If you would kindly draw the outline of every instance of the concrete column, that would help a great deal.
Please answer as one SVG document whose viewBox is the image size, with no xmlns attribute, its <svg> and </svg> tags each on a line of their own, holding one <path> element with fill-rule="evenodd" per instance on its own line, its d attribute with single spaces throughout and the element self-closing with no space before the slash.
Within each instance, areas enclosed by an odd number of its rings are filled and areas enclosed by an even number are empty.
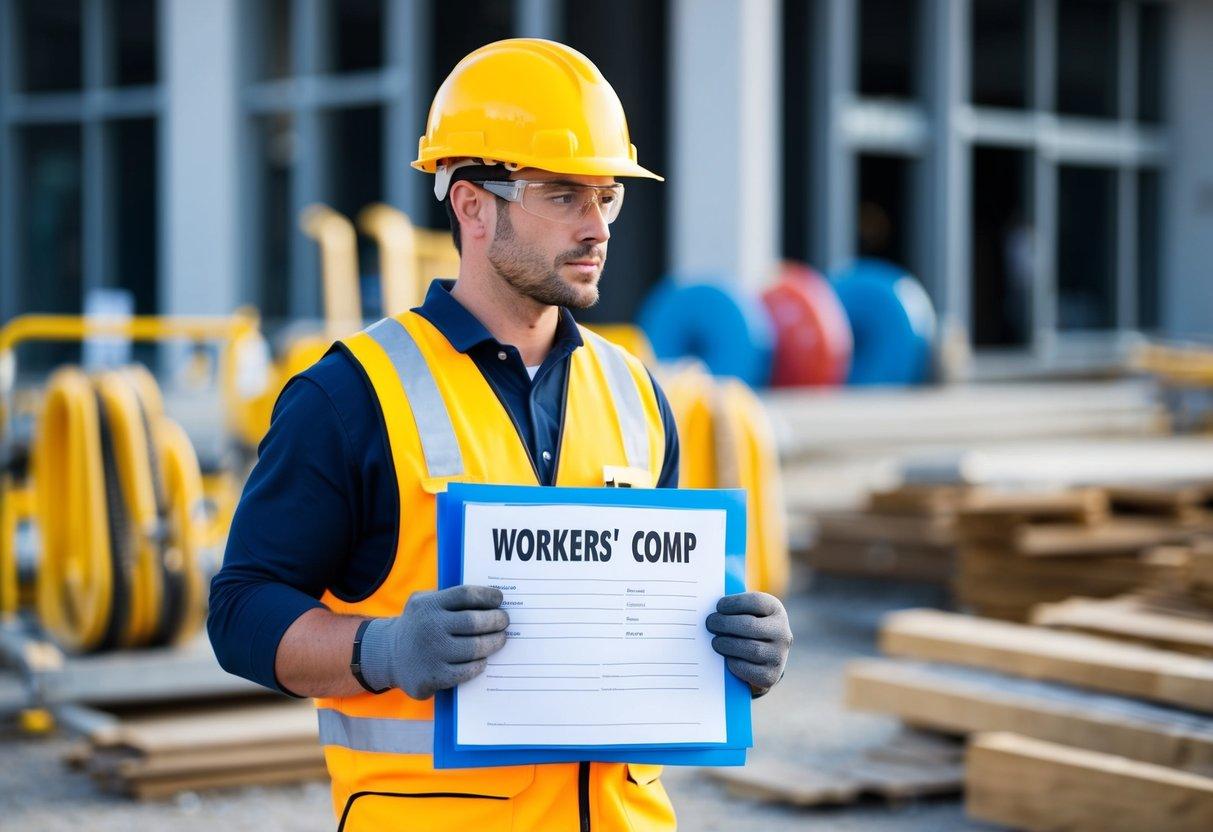
<svg viewBox="0 0 1213 832">
<path fill-rule="evenodd" d="M 919 179 L 920 193 L 930 194 L 931 210 L 922 214 L 917 228 L 920 262 L 927 272 L 918 276 L 931 290 L 943 318 L 966 333 L 972 332 L 971 309 L 971 147 L 960 135 L 957 123 L 960 110 L 968 100 L 970 24 L 968 4 L 954 0 L 928 0 L 923 9 L 928 34 L 919 47 L 924 49 L 923 65 L 928 74 L 927 95 L 931 103 L 934 128 L 931 153 L 924 169 L 926 180 Z"/>
<path fill-rule="evenodd" d="M 846 145 L 842 127 L 842 115 L 847 105 L 856 97 L 857 55 L 857 4 L 851 0 L 819 0 L 814 5 L 814 35 L 810 45 L 814 53 L 810 132 L 812 160 L 809 182 L 805 183 L 806 198 L 814 200 L 813 231 L 810 237 L 810 260 L 818 269 L 827 270 L 841 265 L 854 256 L 856 243 L 858 172 L 855 156 Z"/>
<path fill-rule="evenodd" d="M 781 193 L 778 172 L 779 146 L 779 0 L 671 0 L 671 158 L 667 184 L 670 208 L 670 263 L 675 274 L 713 276 L 752 290 L 763 287 L 777 263 Z"/>
<path fill-rule="evenodd" d="M 240 4 L 235 0 L 161 0 L 161 61 L 165 107 L 160 128 L 161 155 L 160 184 L 164 218 L 161 251 L 161 306 L 164 313 L 226 313 L 239 304 L 239 246 L 237 168 L 238 87 L 236 50 Z"/>
<path fill-rule="evenodd" d="M 1163 221 L 1163 277 L 1162 320 L 1164 332 L 1175 337 L 1201 337 L 1207 340 L 1213 331 L 1213 228 L 1213 155 L 1208 152 L 1213 131 L 1213 107 L 1209 107 L 1209 79 L 1213 77 L 1213 5 L 1201 0 L 1188 0 L 1171 5 L 1171 16 L 1164 54 L 1170 63 L 1166 105 L 1172 145 L 1170 169 L 1164 172 Z"/>
</svg>

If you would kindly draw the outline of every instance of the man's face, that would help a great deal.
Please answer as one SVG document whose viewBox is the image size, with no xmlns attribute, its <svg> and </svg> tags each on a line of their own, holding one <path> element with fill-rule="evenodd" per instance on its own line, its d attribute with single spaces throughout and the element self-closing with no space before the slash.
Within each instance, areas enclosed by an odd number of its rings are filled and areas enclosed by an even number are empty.
<svg viewBox="0 0 1213 832">
<path fill-rule="evenodd" d="M 598 284 L 606 258 L 609 229 L 598 205 L 592 205 L 576 223 L 563 223 L 527 212 L 521 205 L 498 199 L 497 204 L 498 213 L 494 237 L 487 254 L 490 264 L 515 289 L 539 303 L 579 309 L 592 307 L 599 298 Z M 570 182 L 588 185 L 606 185 L 615 183 L 613 177 L 558 174 L 531 168 L 518 171 L 511 178 L 532 181 Z"/>
</svg>

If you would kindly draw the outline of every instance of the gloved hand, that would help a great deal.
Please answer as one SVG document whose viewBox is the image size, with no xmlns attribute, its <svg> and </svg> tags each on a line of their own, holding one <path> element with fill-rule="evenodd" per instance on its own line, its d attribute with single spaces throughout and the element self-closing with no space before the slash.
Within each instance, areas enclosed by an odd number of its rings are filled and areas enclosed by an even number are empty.
<svg viewBox="0 0 1213 832">
<path fill-rule="evenodd" d="M 751 686 L 753 694 L 757 696 L 764 694 L 781 679 L 793 639 L 785 608 L 779 600 L 770 594 L 759 592 L 746 592 L 722 597 L 717 603 L 717 612 L 710 614 L 706 621 L 707 628 L 716 635 L 712 642 L 713 650 L 725 657 L 728 669 Z"/>
<path fill-rule="evenodd" d="M 436 691 L 453 687 L 480 674 L 487 664 L 487 657 L 501 649 L 506 642 L 507 613 L 500 608 L 503 598 L 500 590 L 486 586 L 465 585 L 439 590 L 413 593 L 399 617 L 374 619 L 364 630 L 360 656 L 362 676 L 376 690 L 391 687 L 399 688 L 415 700 L 429 699 Z"/>
</svg>

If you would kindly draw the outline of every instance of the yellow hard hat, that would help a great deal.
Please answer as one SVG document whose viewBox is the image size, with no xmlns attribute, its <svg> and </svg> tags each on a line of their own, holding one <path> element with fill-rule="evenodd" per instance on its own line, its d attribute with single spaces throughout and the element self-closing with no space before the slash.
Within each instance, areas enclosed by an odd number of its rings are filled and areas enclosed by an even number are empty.
<svg viewBox="0 0 1213 832">
<path fill-rule="evenodd" d="M 435 174 L 444 160 L 475 159 L 517 167 L 533 167 L 559 173 L 605 176 L 627 176 L 663 179 L 637 164 L 637 149 L 631 144 L 623 108 L 614 90 L 590 60 L 567 45 L 543 39 L 508 39 L 488 44 L 467 55 L 451 72 L 435 95 L 413 168 Z"/>
</svg>

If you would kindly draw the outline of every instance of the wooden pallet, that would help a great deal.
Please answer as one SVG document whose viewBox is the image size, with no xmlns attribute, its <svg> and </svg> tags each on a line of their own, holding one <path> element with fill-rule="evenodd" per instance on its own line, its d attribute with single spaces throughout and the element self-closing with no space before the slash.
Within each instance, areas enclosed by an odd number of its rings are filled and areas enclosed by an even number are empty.
<svg viewBox="0 0 1213 832">
<path fill-rule="evenodd" d="M 881 627 L 880 646 L 889 655 L 984 668 L 1016 676 L 1066 683 L 1090 689 L 1126 695 L 1213 713 L 1213 661 L 1087 635 L 922 609 L 897 612 L 887 616 Z"/>
<path fill-rule="evenodd" d="M 706 776 L 723 784 L 730 793 L 738 797 L 803 807 L 848 804 L 867 797 L 889 800 L 901 800 L 918 797 L 956 794 L 960 792 L 964 776 L 962 766 L 963 747 L 957 742 L 926 734 L 903 733 L 884 745 L 853 752 L 805 754 L 794 760 L 753 755 L 744 767 L 705 769 Z"/>
<path fill-rule="evenodd" d="M 1089 750 L 1078 749 L 1008 733 L 979 734 L 970 744 L 966 768 L 966 811 L 976 819 L 1032 832 L 1141 832 L 1145 830 L 1166 830 L 1170 832 L 1207 832 L 1213 828 L 1213 778 Z"/>
</svg>

